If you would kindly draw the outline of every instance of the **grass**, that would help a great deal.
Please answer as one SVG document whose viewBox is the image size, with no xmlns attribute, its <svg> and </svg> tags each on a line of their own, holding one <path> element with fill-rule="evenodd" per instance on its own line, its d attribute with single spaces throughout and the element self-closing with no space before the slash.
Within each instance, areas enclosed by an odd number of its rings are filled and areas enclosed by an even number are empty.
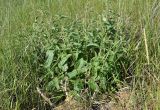
<svg viewBox="0 0 160 110">
<path fill-rule="evenodd" d="M 60 0 L 48 0 L 44 1 L 40 0 L 1 0 L 0 3 L 0 83 L 0 109 L 6 110 L 11 109 L 19 110 L 24 109 L 48 109 L 49 105 L 45 103 L 44 98 L 38 93 L 36 88 L 39 87 L 51 101 L 56 104 L 62 101 L 67 97 L 71 95 L 81 102 L 88 100 L 96 100 L 104 94 L 109 94 L 117 92 L 120 89 L 127 85 L 131 87 L 131 95 L 128 101 L 131 109 L 160 109 L 159 103 L 160 101 L 159 97 L 160 91 L 159 87 L 160 51 L 159 37 L 160 35 L 159 27 L 160 29 L 160 3 L 156 0 L 121 0 L 117 1 L 101 0 Z"/>
</svg>

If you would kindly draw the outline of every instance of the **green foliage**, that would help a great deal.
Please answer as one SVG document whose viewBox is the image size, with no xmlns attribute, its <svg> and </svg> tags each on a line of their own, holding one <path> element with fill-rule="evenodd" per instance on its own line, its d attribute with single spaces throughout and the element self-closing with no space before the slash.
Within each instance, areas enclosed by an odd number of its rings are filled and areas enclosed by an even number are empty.
<svg viewBox="0 0 160 110">
<path fill-rule="evenodd" d="M 69 22 L 69 24 L 63 21 L 70 21 L 70 17 L 55 16 L 54 21 L 51 28 L 46 29 L 36 22 L 35 25 L 40 28 L 31 33 L 35 36 L 39 36 L 39 30 L 41 35 L 45 35 L 45 37 L 49 38 L 50 44 L 44 45 L 41 49 L 45 51 L 35 54 L 42 54 L 46 53 L 45 57 L 41 60 L 45 62 L 41 64 L 44 71 L 40 76 L 42 80 L 41 86 L 43 86 L 47 91 L 52 93 L 57 92 L 64 94 L 64 87 L 69 91 L 73 91 L 79 94 L 85 89 L 89 89 L 91 93 L 102 93 L 114 90 L 111 88 L 118 88 L 115 86 L 125 79 L 124 74 L 123 67 L 121 62 L 123 62 L 127 68 L 129 64 L 129 57 L 127 54 L 127 49 L 125 37 L 125 33 L 121 30 L 117 30 L 117 26 L 116 17 L 110 18 L 101 18 L 101 24 L 97 25 L 95 21 L 99 22 L 98 19 L 93 19 L 89 22 L 91 26 L 85 26 L 81 20 Z M 45 30 L 41 30 L 41 28 L 44 28 Z M 67 87 L 65 86 L 67 82 Z"/>
<path fill-rule="evenodd" d="M 154 101 L 158 109 L 160 104 L 155 102 L 159 100 L 159 92 L 160 46 L 160 33 L 159 28 L 160 24 L 159 19 L 160 17 L 159 4 L 158 0 L 117 0 L 119 1 L 111 0 L 0 0 L 0 84 L 0 109 L 7 110 L 13 109 L 17 110 L 26 109 L 36 109 L 49 110 L 48 106 L 36 91 L 38 86 L 44 94 L 50 98 L 54 102 L 60 101 L 60 99 L 64 100 L 65 95 L 65 91 L 75 94 L 76 96 L 87 95 L 87 98 L 91 98 L 94 93 L 94 95 L 108 92 L 112 92 L 116 90 L 118 85 L 125 82 L 126 77 L 131 83 L 133 97 L 127 102 L 132 102 L 131 106 L 133 105 L 132 109 L 139 109 L 137 106 L 142 106 L 140 109 L 150 109 L 151 101 Z M 143 34 L 143 28 L 145 28 L 150 64 L 146 66 L 146 55 Z"/>
</svg>

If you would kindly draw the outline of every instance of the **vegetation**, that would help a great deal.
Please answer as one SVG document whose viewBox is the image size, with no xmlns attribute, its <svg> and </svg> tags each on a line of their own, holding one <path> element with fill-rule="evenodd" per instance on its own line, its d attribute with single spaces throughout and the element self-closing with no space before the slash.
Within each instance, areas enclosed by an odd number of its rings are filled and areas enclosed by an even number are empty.
<svg viewBox="0 0 160 110">
<path fill-rule="evenodd" d="M 120 0 L 116 1 L 106 0 L 33 0 L 1 0 L 0 3 L 0 84 L 0 109 L 5 110 L 13 109 L 18 110 L 24 109 L 28 110 L 33 109 L 47 110 L 54 106 L 58 105 L 69 97 L 73 97 L 79 103 L 87 103 L 86 106 L 91 106 L 94 101 L 101 101 L 104 94 L 108 96 L 115 94 L 126 86 L 129 88 L 130 95 L 127 102 L 130 106 L 126 109 L 142 109 L 146 110 L 151 109 L 160 109 L 160 98 L 159 77 L 160 63 L 158 59 L 160 58 L 160 30 L 159 32 L 160 24 L 160 4 L 158 0 Z"/>
</svg>

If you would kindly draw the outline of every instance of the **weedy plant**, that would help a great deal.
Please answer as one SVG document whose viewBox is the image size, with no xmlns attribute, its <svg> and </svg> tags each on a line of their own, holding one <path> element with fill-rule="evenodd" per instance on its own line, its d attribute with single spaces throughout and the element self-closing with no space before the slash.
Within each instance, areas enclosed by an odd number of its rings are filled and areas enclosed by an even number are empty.
<svg viewBox="0 0 160 110">
<path fill-rule="evenodd" d="M 39 75 L 39 87 L 43 88 L 54 100 L 56 102 L 67 96 L 67 93 L 71 93 L 75 95 L 79 94 L 80 95 L 85 94 L 85 96 L 91 97 L 96 94 L 106 93 L 110 91 L 114 92 L 118 89 L 117 84 L 122 84 L 122 83 L 128 75 L 126 69 L 130 63 L 130 57 L 127 53 L 128 50 L 127 45 L 128 45 L 125 34 L 124 29 L 122 30 L 117 29 L 117 23 L 116 18 L 114 14 L 110 13 L 109 17 L 100 16 L 96 19 L 92 19 L 88 24 L 84 24 L 82 20 L 72 21 L 69 17 L 59 15 L 55 16 L 52 24 L 49 28 L 42 25 L 42 21 L 36 21 L 33 26 L 33 31 L 30 35 L 35 37 L 35 44 L 38 44 L 35 52 L 36 56 L 34 61 L 38 64 L 32 64 L 38 66 L 39 70 L 37 72 Z M 39 36 L 44 36 L 42 37 L 39 40 Z M 66 21 L 71 21 L 73 22 L 64 22 Z M 46 41 L 42 39 L 49 39 Z M 97 23 L 101 20 L 100 24 Z"/>
</svg>

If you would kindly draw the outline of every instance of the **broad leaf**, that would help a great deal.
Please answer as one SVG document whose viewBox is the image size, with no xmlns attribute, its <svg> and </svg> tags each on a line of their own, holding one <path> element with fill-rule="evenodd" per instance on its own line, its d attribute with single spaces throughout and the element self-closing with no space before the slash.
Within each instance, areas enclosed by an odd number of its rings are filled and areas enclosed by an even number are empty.
<svg viewBox="0 0 160 110">
<path fill-rule="evenodd" d="M 66 61 L 72 56 L 72 54 L 68 54 L 66 57 L 62 58 L 58 65 L 58 67 L 64 71 L 66 71 L 66 67 L 68 69 L 67 65 L 65 65 Z"/>
<path fill-rule="evenodd" d="M 54 54 L 54 50 L 48 50 L 46 53 L 47 59 L 44 65 L 46 67 L 44 68 L 49 68 L 53 60 Z"/>
<path fill-rule="evenodd" d="M 67 74 L 70 79 L 76 77 L 78 74 L 77 70 L 73 70 L 72 72 L 67 73 Z"/>
<path fill-rule="evenodd" d="M 98 86 L 96 82 L 92 79 L 91 78 L 88 82 L 88 84 L 91 90 L 93 91 L 97 91 L 98 90 Z"/>
</svg>

